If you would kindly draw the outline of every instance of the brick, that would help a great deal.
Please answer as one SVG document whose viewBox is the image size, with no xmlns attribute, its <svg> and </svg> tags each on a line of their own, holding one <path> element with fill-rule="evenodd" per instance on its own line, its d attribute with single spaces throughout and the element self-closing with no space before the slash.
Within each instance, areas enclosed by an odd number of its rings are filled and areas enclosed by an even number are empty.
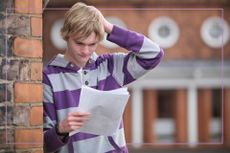
<svg viewBox="0 0 230 153">
<path fill-rule="evenodd" d="M 29 83 L 24 83 L 16 82 L 14 86 L 14 100 L 16 103 L 23 102 L 42 102 L 43 97 L 41 96 L 43 95 L 42 92 L 43 88 L 42 90 L 42 86 L 41 84 Z"/>
<path fill-rule="evenodd" d="M 22 57 L 28 57 L 37 58 L 41 58 L 42 56 L 42 42 L 40 40 L 30 39 L 22 38 L 18 37 L 14 40 L 13 47 L 13 51 L 14 55 Z"/>
<path fill-rule="evenodd" d="M 5 54 L 5 46 L 6 48 L 5 43 L 6 39 L 5 36 L 1 35 L 0 36 L 0 56 L 5 56 L 6 52 Z M 2 31 L 1 28 L 0 31 Z"/>
<path fill-rule="evenodd" d="M 31 153 L 43 153 L 43 150 L 36 150 Z"/>
<path fill-rule="evenodd" d="M 6 10 L 5 9 L 7 8 L 7 12 L 10 13 L 14 11 L 13 7 L 14 9 L 14 0 L 0 0 L 0 12 L 5 12 Z"/>
<path fill-rule="evenodd" d="M 42 12 L 42 1 L 44 0 L 31 0 L 33 1 L 30 0 L 30 5 L 29 3 L 30 9 L 30 13 L 37 14 L 41 14 Z"/>
<path fill-rule="evenodd" d="M 0 34 L 5 34 L 5 15 L 0 13 Z"/>
<path fill-rule="evenodd" d="M 15 143 L 16 143 L 15 147 L 18 148 L 27 148 L 25 149 L 31 148 L 42 147 L 43 145 L 43 134 L 42 129 L 16 129 L 15 132 Z"/>
<path fill-rule="evenodd" d="M 13 107 L 11 106 L 1 106 L 0 109 L 0 126 L 2 126 L 9 125 L 7 126 L 12 125 L 13 121 Z"/>
<path fill-rule="evenodd" d="M 12 55 L 12 48 L 8 46 L 12 46 L 12 41 L 13 43 L 14 38 L 13 36 L 1 35 L 0 33 L 0 56 L 4 56 L 11 57 Z"/>
<path fill-rule="evenodd" d="M 28 60 L 22 60 L 24 61 L 20 61 L 19 70 L 19 80 L 30 80 L 30 65 Z"/>
<path fill-rule="evenodd" d="M 0 129 L 0 152 L 3 153 L 13 153 L 14 146 L 13 144 L 9 144 L 12 143 L 14 142 L 14 131 L 11 129 L 6 129 L 8 130 L 4 129 Z M 4 149 L 4 152 L 1 152 L 1 149 Z"/>
<path fill-rule="evenodd" d="M 7 34 L 17 35 L 21 35 L 25 36 L 26 35 L 30 35 L 30 20 L 28 16 L 18 15 L 11 14 L 6 17 L 4 16 L 0 17 L 0 28 L 1 32 L 0 33 L 6 34 L 7 31 Z"/>
<path fill-rule="evenodd" d="M 42 80 L 42 70 L 43 66 L 42 63 L 31 63 L 31 69 L 30 67 L 31 71 L 31 80 Z"/>
<path fill-rule="evenodd" d="M 12 109 L 14 110 L 13 113 L 13 122 L 14 126 L 28 126 L 29 124 L 29 107 L 27 106 L 16 106 Z"/>
<path fill-rule="evenodd" d="M 19 66 L 20 62 L 17 60 L 10 60 L 2 59 L 4 60 L 0 61 L 1 65 L 0 66 L 0 78 L 2 79 L 9 80 L 13 80 L 18 79 L 19 73 Z"/>
<path fill-rule="evenodd" d="M 18 13 L 29 13 L 29 1 L 31 0 L 15 0 L 15 11 Z"/>
<path fill-rule="evenodd" d="M 7 83 L 2 83 L 4 84 L 0 84 L 0 103 L 4 102 L 11 101 L 12 91 L 12 85 Z"/>
<path fill-rule="evenodd" d="M 0 56 L 4 56 L 5 52 L 4 54 L 5 48 L 5 39 L 6 41 L 5 36 L 1 35 L 0 36 Z M 0 31 L 2 31 L 1 29 Z"/>
<path fill-rule="evenodd" d="M 42 36 L 42 18 L 32 17 L 31 20 L 31 32 L 32 30 L 31 34 L 32 32 L 32 36 Z"/>
<path fill-rule="evenodd" d="M 32 107 L 30 110 L 30 125 L 34 126 L 37 125 L 42 125 L 43 123 L 43 107 L 42 106 L 38 106 L 36 107 Z"/>
<path fill-rule="evenodd" d="M 15 11 L 18 13 L 26 13 L 37 14 L 41 14 L 42 12 L 42 0 L 15 0 Z"/>
<path fill-rule="evenodd" d="M 23 61 L 15 60 L 10 60 L 2 59 L 4 60 L 0 61 L 0 79 L 11 80 L 29 80 L 30 78 L 30 65 L 28 60 L 21 60 Z"/>
</svg>

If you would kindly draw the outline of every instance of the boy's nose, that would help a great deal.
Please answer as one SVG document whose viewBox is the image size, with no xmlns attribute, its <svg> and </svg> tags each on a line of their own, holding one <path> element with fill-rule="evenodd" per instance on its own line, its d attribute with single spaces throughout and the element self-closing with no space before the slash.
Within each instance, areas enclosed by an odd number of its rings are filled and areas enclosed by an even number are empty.
<svg viewBox="0 0 230 153">
<path fill-rule="evenodd" d="M 90 52 L 89 46 L 87 45 L 85 45 L 82 50 L 82 54 L 84 55 L 88 55 Z"/>
</svg>

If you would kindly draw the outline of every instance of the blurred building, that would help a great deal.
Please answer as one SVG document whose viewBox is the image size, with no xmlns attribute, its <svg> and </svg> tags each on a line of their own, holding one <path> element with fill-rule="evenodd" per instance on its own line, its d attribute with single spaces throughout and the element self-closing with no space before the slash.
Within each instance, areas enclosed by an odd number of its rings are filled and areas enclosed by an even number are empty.
<svg viewBox="0 0 230 153">
<path fill-rule="evenodd" d="M 150 144 L 155 146 L 164 144 L 169 145 L 181 144 L 187 146 L 193 146 L 209 144 L 224 145 L 230 145 L 230 122 L 227 118 L 230 114 L 230 17 L 230 1 L 226 0 L 129 0 L 118 0 L 109 2 L 105 0 L 84 0 L 83 2 L 93 5 L 99 8 L 107 19 L 113 23 L 144 34 L 159 44 L 165 51 L 164 59 L 157 68 L 138 81 L 129 86 L 131 97 L 124 115 L 127 143 L 139 145 Z M 65 11 L 77 1 L 75 0 L 50 0 L 43 14 L 43 60 L 46 64 L 56 53 L 64 51 L 65 45 L 60 36 L 59 31 L 63 23 L 63 18 Z M 98 48 L 97 53 L 101 54 L 106 52 L 125 51 L 125 50 L 109 42 L 103 41 Z"/>
</svg>

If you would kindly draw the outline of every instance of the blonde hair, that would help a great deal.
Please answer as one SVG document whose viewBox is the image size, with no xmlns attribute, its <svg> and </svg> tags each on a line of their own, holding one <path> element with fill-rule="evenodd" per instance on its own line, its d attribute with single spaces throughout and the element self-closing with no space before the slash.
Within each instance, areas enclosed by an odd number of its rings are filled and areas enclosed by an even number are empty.
<svg viewBox="0 0 230 153">
<path fill-rule="evenodd" d="M 103 20 L 101 12 L 99 10 L 92 6 L 89 6 L 83 3 L 79 2 L 78 2 L 70 8 L 65 15 L 65 19 L 63 27 L 61 29 L 61 35 L 64 40 L 66 40 L 68 39 L 70 35 L 77 35 L 79 40 L 83 40 L 87 38 L 93 31 L 95 34 L 99 41 L 103 39 L 104 35 L 104 31 Z"/>
</svg>

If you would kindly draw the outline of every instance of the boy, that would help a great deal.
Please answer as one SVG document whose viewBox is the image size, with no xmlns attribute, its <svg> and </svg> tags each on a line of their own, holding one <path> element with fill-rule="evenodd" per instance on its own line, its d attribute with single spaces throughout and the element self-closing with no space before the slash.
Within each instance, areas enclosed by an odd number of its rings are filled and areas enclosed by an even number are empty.
<svg viewBox="0 0 230 153">
<path fill-rule="evenodd" d="M 67 47 L 64 55 L 59 54 L 43 69 L 44 103 L 44 152 L 72 153 L 106 153 L 104 152 L 124 153 L 128 152 L 126 145 L 122 123 L 118 130 L 110 136 L 97 135 L 79 132 L 70 137 L 68 134 L 72 131 L 76 130 L 84 124 L 91 115 L 87 112 L 77 112 L 75 111 L 79 104 L 79 99 L 81 88 L 83 84 L 99 90 L 111 90 L 120 88 L 134 81 L 156 66 L 159 63 L 163 53 L 159 46 L 144 36 L 135 32 L 123 29 L 112 24 L 105 20 L 105 19 L 99 10 L 92 6 L 88 6 L 82 3 L 77 3 L 66 13 L 64 25 L 60 32 L 63 38 L 67 43 Z M 104 31 L 108 34 L 107 39 L 128 50 L 128 54 L 122 53 L 117 53 L 98 56 L 95 53 L 96 47 L 104 35 Z"/>
</svg>

